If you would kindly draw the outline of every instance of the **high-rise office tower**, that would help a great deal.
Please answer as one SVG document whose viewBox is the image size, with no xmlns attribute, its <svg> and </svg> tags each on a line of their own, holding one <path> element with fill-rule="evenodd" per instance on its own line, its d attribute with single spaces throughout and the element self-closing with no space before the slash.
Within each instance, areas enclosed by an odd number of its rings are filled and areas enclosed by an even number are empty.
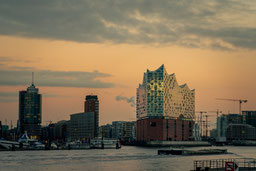
<svg viewBox="0 0 256 171">
<path fill-rule="evenodd" d="M 42 118 L 42 110 L 41 106 L 42 102 L 41 98 L 41 94 L 39 94 L 39 90 L 35 86 L 33 82 L 33 77 L 31 86 L 27 88 L 27 91 L 20 91 L 19 94 L 19 113 L 18 128 L 18 132 L 21 136 L 24 132 L 27 132 L 29 136 L 33 138 L 38 139 L 40 135 L 41 122 Z"/>
<path fill-rule="evenodd" d="M 144 72 L 143 82 L 137 89 L 136 109 L 137 123 L 137 141 L 164 140 L 188 140 L 192 135 L 193 119 L 195 115 L 195 90 L 190 90 L 186 84 L 182 85 L 178 85 L 176 79 L 175 74 L 169 75 L 165 69 L 164 64 L 157 69 L 158 70 L 152 71 L 147 70 L 146 74 Z"/>
<path fill-rule="evenodd" d="M 95 113 L 94 114 L 94 137 L 98 137 L 99 129 L 99 101 L 97 96 L 95 95 L 88 95 L 87 97 L 86 95 L 84 106 L 84 113 L 91 112 Z"/>
</svg>

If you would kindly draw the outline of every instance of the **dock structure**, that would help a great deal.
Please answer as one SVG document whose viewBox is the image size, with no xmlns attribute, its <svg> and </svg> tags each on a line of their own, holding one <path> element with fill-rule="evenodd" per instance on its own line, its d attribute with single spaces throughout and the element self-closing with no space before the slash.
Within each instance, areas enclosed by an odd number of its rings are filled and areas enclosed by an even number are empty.
<svg viewBox="0 0 256 171">
<path fill-rule="evenodd" d="M 255 171 L 256 169 L 256 159 L 250 158 L 231 158 L 229 159 L 222 159 L 204 160 L 198 160 L 194 161 L 194 170 L 190 170 L 193 171 L 226 171 L 228 162 L 229 163 L 233 163 L 233 167 L 235 167 L 230 171 L 234 170 L 235 171 L 239 170 L 240 171 Z"/>
<path fill-rule="evenodd" d="M 138 145 L 150 147 L 207 147 L 212 145 L 208 142 L 202 141 L 149 141 L 147 142 L 146 142 L 142 144 L 138 144 Z"/>
<path fill-rule="evenodd" d="M 177 149 L 171 149 L 169 150 L 158 150 L 158 155 L 164 154 L 165 155 L 170 155 L 168 154 L 173 155 L 212 155 L 223 154 L 227 154 L 227 149 L 209 149 L 193 150 Z"/>
</svg>

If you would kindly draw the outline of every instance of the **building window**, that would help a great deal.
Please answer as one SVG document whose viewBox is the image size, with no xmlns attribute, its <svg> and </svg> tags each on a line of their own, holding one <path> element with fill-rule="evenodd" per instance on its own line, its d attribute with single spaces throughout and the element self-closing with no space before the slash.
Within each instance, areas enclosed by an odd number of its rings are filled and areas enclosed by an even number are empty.
<svg viewBox="0 0 256 171">
<path fill-rule="evenodd" d="M 156 122 L 150 122 L 150 126 L 152 127 L 156 127 Z"/>
</svg>

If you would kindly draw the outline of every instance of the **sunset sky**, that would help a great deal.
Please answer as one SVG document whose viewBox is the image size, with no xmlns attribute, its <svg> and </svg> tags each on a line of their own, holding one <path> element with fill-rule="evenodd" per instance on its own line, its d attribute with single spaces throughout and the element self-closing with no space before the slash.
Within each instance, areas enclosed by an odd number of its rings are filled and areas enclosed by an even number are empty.
<svg viewBox="0 0 256 171">
<path fill-rule="evenodd" d="M 153 70 L 164 64 L 169 74 L 175 73 L 179 84 L 187 83 L 190 89 L 195 89 L 196 95 L 196 111 L 211 111 L 219 109 L 226 113 L 238 113 L 238 102 L 222 101 L 217 101 L 216 98 L 240 99 L 247 99 L 248 103 L 243 105 L 243 109 L 250 110 L 256 110 L 256 96 L 255 92 L 256 82 L 256 1 L 246 0 L 176 0 L 106 0 L 42 0 L 38 1 L 30 0 L 0 0 L 0 119 L 5 125 L 5 118 L 9 124 L 11 120 L 15 126 L 18 119 L 18 91 L 26 89 L 31 83 L 31 73 L 35 72 L 35 84 L 42 95 L 42 113 L 43 125 L 50 121 L 68 120 L 70 114 L 83 111 L 84 96 L 91 94 L 98 95 L 100 103 L 100 125 L 119 120 L 135 120 L 135 107 L 132 101 L 136 96 L 136 89 L 141 82 L 146 69 Z M 211 121 L 216 119 L 212 116 Z"/>
</svg>

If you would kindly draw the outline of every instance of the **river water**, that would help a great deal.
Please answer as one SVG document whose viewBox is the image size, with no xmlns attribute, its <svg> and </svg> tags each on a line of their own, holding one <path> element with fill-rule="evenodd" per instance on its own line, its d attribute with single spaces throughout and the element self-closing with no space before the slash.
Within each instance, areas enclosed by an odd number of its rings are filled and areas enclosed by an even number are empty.
<svg viewBox="0 0 256 171">
<path fill-rule="evenodd" d="M 182 171 L 188 171 L 193 169 L 193 161 L 198 160 L 234 158 L 256 158 L 256 147 L 238 147 L 234 146 L 222 147 L 217 147 L 218 148 L 225 149 L 234 154 L 200 156 L 181 156 L 161 155 L 157 155 L 157 150 L 160 148 L 151 148 L 127 146 L 122 146 L 122 149 L 108 149 L 100 150 L 102 149 L 84 150 L 75 150 L 29 151 L 16 151 L 0 152 L 0 171 L 10 170 L 17 171 L 34 170 L 38 171 L 53 170 L 82 170 L 95 171 L 99 170 L 108 171 L 114 170 L 119 171 L 130 170 L 134 171 L 145 170 L 159 170 Z M 187 148 L 190 149 L 199 149 L 199 147 L 195 148 Z M 212 148 L 217 148 L 215 147 L 209 147 Z"/>
</svg>

